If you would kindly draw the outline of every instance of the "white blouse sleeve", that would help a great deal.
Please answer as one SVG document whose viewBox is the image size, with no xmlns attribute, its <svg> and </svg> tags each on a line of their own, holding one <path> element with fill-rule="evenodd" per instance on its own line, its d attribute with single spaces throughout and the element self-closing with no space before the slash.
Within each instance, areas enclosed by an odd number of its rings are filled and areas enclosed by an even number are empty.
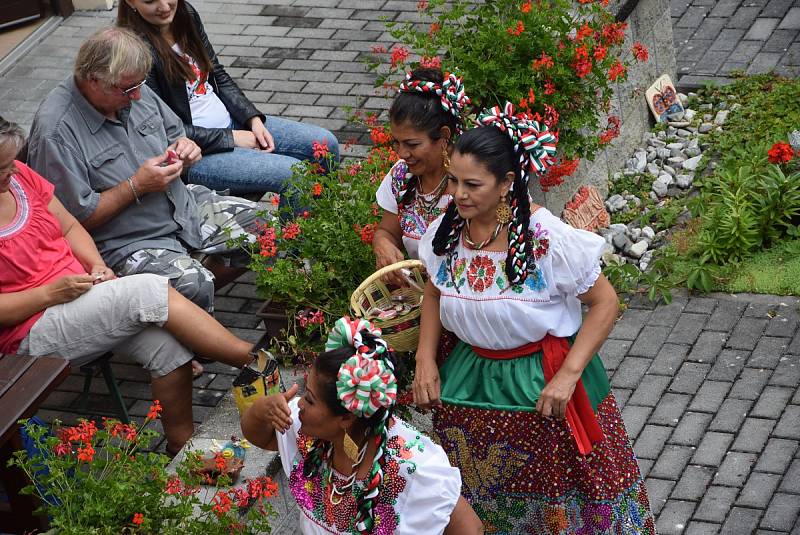
<svg viewBox="0 0 800 535">
<path fill-rule="evenodd" d="M 451 515 L 461 494 L 461 478 L 459 470 L 451 466 L 444 451 L 425 437 L 427 453 L 424 463 L 419 464 L 405 492 L 408 496 L 403 508 L 402 534 L 441 534 L 450 522 Z"/>
<path fill-rule="evenodd" d="M 591 232 L 575 228 L 558 219 L 556 226 L 557 230 L 551 238 L 552 270 L 556 287 L 560 293 L 570 296 L 578 296 L 588 291 L 594 284 L 601 273 L 600 258 L 606 241 L 600 236 Z"/>
<path fill-rule="evenodd" d="M 288 479 L 296 457 L 298 453 L 297 440 L 300 427 L 299 412 L 299 399 L 297 396 L 288 403 L 291 413 L 292 425 L 285 433 L 275 430 L 277 441 L 279 454 L 284 472 Z"/>
<path fill-rule="evenodd" d="M 404 161 L 399 160 L 386 175 L 381 182 L 376 193 L 376 200 L 378 205 L 384 210 L 391 213 L 398 214 L 397 193 L 394 180 L 394 174 L 397 169 Z"/>
</svg>

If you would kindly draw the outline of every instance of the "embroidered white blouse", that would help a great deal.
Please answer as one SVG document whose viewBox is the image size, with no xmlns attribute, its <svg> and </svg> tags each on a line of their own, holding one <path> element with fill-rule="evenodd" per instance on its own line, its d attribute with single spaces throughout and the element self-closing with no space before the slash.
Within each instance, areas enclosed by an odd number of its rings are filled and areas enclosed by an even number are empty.
<svg viewBox="0 0 800 535">
<path fill-rule="evenodd" d="M 376 193 L 376 199 L 379 206 L 384 210 L 393 214 L 399 214 L 399 220 L 402 232 L 402 242 L 410 258 L 417 259 L 418 255 L 419 241 L 425 233 L 430 223 L 444 213 L 451 199 L 450 194 L 443 194 L 429 216 L 427 216 L 419 210 L 416 203 L 403 207 L 401 211 L 398 207 L 398 194 L 402 183 L 411 177 L 406 164 L 401 158 L 392 168 L 382 181 Z M 424 200 L 433 201 L 434 194 L 422 194 Z"/>
<path fill-rule="evenodd" d="M 459 470 L 451 466 L 445 451 L 423 434 L 396 417 L 388 429 L 387 452 L 382 489 L 375 511 L 376 523 L 372 531 L 376 535 L 398 535 L 441 534 L 447 526 L 461 492 L 461 478 Z M 356 502 L 352 493 L 346 492 L 340 503 L 332 504 L 330 498 L 330 480 L 340 487 L 345 483 L 345 477 L 323 465 L 313 478 L 303 477 L 303 465 L 310 445 L 313 441 L 300 433 L 298 398 L 289 402 L 293 424 L 286 433 L 276 433 L 283 470 L 289 479 L 290 489 L 300 508 L 302 533 L 306 535 L 356 534 L 353 524 L 356 513 Z M 356 487 L 359 494 L 364 486 L 363 482 L 357 480 Z"/>
<path fill-rule="evenodd" d="M 505 270 L 506 253 L 470 249 L 461 239 L 449 264 L 446 256 L 434 256 L 432 244 L 436 232 L 442 221 L 441 217 L 431 224 L 420 245 L 420 257 L 440 293 L 440 316 L 443 328 L 452 331 L 461 341 L 486 349 L 512 349 L 541 339 L 547 334 L 563 337 L 575 334 L 581 325 L 581 305 L 577 297 L 591 288 L 601 273 L 600 258 L 605 241 L 601 236 L 569 226 L 542 206 L 531 216 L 530 233 L 535 249 L 535 265 L 529 265 L 529 273 L 523 285 L 509 286 Z"/>
</svg>

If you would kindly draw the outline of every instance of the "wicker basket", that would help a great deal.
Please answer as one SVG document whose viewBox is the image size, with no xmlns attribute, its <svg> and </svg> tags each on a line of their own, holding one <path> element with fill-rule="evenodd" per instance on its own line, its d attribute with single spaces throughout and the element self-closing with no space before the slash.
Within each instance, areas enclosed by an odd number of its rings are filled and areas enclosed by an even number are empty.
<svg viewBox="0 0 800 535">
<path fill-rule="evenodd" d="M 411 310 L 393 318 L 384 320 L 376 318 L 370 318 L 371 322 L 382 331 L 384 339 L 394 351 L 404 352 L 416 350 L 419 334 L 419 326 L 423 293 L 426 278 L 423 263 L 418 260 L 406 260 L 385 267 L 377 271 L 361 283 L 353 293 L 350 300 L 350 306 L 355 316 L 361 318 L 365 317 L 368 310 L 374 307 L 386 309 L 399 297 L 404 298 L 406 303 L 412 305 Z M 381 279 L 384 275 L 400 269 L 405 269 L 411 272 L 410 279 L 416 282 L 418 288 L 407 286 L 399 288 L 389 289 Z"/>
</svg>

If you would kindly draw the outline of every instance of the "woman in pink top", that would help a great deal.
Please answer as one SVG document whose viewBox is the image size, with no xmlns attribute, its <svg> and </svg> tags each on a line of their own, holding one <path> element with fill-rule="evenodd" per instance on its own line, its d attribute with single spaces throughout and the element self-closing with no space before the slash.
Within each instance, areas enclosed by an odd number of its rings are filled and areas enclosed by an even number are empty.
<svg viewBox="0 0 800 535">
<path fill-rule="evenodd" d="M 54 188 L 49 182 L 15 158 L 24 141 L 24 132 L 16 125 L 0 118 L 0 352 L 26 354 L 34 356 L 55 355 L 69 360 L 74 365 L 81 365 L 111 350 L 135 361 L 151 372 L 152 393 L 163 405 L 162 421 L 167 441 L 167 453 L 176 453 L 193 433 L 191 394 L 192 374 L 190 363 L 193 353 L 240 368 L 250 362 L 252 345 L 236 337 L 204 311 L 169 286 L 166 278 L 148 274 L 119 278 L 105 265 L 90 236 L 53 194 Z"/>
</svg>

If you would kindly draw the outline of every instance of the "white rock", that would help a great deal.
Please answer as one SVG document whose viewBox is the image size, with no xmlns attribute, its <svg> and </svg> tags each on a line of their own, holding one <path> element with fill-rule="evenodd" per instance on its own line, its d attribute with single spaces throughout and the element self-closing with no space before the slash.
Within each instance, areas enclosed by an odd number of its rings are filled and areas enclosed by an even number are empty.
<svg viewBox="0 0 800 535">
<path fill-rule="evenodd" d="M 680 137 L 686 138 L 690 137 L 691 133 L 691 132 L 685 129 L 682 128 L 677 130 L 677 135 Z"/>
<path fill-rule="evenodd" d="M 705 134 L 709 132 L 713 129 L 714 125 L 710 123 L 703 123 L 698 127 L 698 132 L 701 134 Z"/>
<path fill-rule="evenodd" d="M 790 145 L 796 150 L 800 150 L 800 130 L 796 130 L 789 133 L 788 137 Z"/>
<path fill-rule="evenodd" d="M 652 200 L 656 202 L 659 200 L 659 196 L 653 191 L 650 191 L 648 194 L 651 199 Z"/>
<path fill-rule="evenodd" d="M 630 255 L 635 258 L 641 258 L 643 254 L 647 251 L 648 247 L 648 243 L 644 240 L 640 240 L 635 243 L 629 247 L 628 251 Z"/>
<path fill-rule="evenodd" d="M 646 226 L 641 229 L 642 231 L 641 237 L 648 240 L 652 241 L 654 239 L 655 235 L 655 231 L 650 226 Z"/>
<path fill-rule="evenodd" d="M 666 148 L 670 149 L 671 150 L 681 150 L 687 145 L 683 142 L 675 142 L 667 145 Z"/>
<path fill-rule="evenodd" d="M 636 160 L 636 166 L 635 168 L 637 172 L 644 172 L 647 162 L 647 153 L 643 150 L 638 151 L 633 155 Z"/>
<path fill-rule="evenodd" d="M 667 193 L 667 185 L 657 180 L 652 185 L 652 192 L 650 192 L 656 196 L 650 195 L 654 200 L 658 200 L 659 197 L 664 197 Z"/>
<path fill-rule="evenodd" d="M 702 158 L 702 155 L 699 155 L 684 161 L 682 164 L 683 168 L 691 171 L 695 170 L 699 164 Z"/>
<path fill-rule="evenodd" d="M 743 106 L 739 103 L 735 103 L 731 106 L 730 110 L 733 111 L 737 110 Z"/>
<path fill-rule="evenodd" d="M 648 140 L 648 144 L 651 146 L 656 148 L 665 146 L 666 142 L 662 140 L 655 138 L 651 138 L 649 139 Z"/>
<path fill-rule="evenodd" d="M 714 119 L 714 124 L 720 126 L 724 124 L 726 122 L 728 114 L 729 114 L 729 110 L 720 110 L 716 115 Z"/>
<path fill-rule="evenodd" d="M 627 227 L 625 224 L 619 223 L 615 223 L 617 224 L 611 224 L 609 227 L 610 230 L 612 235 L 615 236 L 619 234 L 623 234 L 627 231 Z"/>
<path fill-rule="evenodd" d="M 632 242 L 638 242 L 642 232 L 643 231 L 639 228 L 634 227 L 629 229 L 627 233 Z"/>
<path fill-rule="evenodd" d="M 686 147 L 687 148 L 689 149 L 694 148 L 698 148 L 699 146 L 699 141 L 697 138 L 694 138 L 690 139 Z"/>
<path fill-rule="evenodd" d="M 697 112 L 695 110 L 691 109 L 687 109 L 685 110 L 685 114 L 684 116 L 685 120 L 690 121 L 693 119 Z"/>
<path fill-rule="evenodd" d="M 667 159 L 667 164 L 675 168 L 676 167 L 680 167 L 682 163 L 686 158 L 682 156 L 678 156 L 674 157 L 671 157 Z"/>
<path fill-rule="evenodd" d="M 660 182 L 668 186 L 672 184 L 673 184 L 674 180 L 672 176 L 668 174 L 661 174 L 655 181 Z"/>
<path fill-rule="evenodd" d="M 689 147 L 684 151 L 686 155 L 686 156 L 691 157 L 689 158 L 697 156 L 701 154 L 701 150 L 697 147 Z"/>
<path fill-rule="evenodd" d="M 627 203 L 625 199 L 619 194 L 615 194 L 610 197 L 606 200 L 605 204 L 607 208 L 610 212 L 616 212 L 623 209 L 623 208 L 627 207 Z"/>
<path fill-rule="evenodd" d="M 687 189 L 692 186 L 693 180 L 693 176 L 685 174 L 680 174 L 676 176 L 676 182 L 677 186 L 683 189 Z"/>
<path fill-rule="evenodd" d="M 657 148 L 657 153 L 658 157 L 662 159 L 666 159 L 670 157 L 671 155 L 671 150 L 670 150 L 666 148 L 659 148 L 658 150 Z"/>
<path fill-rule="evenodd" d="M 675 176 L 676 172 L 674 168 L 668 165 L 664 165 L 663 168 L 664 171 L 673 176 Z"/>
<path fill-rule="evenodd" d="M 680 93 L 678 93 L 678 97 L 682 105 L 685 106 L 689 99 L 689 98 L 686 94 Z"/>
<path fill-rule="evenodd" d="M 648 173 L 654 176 L 658 175 L 660 170 L 658 166 L 656 164 L 652 163 L 648 163 L 646 169 Z"/>
</svg>

